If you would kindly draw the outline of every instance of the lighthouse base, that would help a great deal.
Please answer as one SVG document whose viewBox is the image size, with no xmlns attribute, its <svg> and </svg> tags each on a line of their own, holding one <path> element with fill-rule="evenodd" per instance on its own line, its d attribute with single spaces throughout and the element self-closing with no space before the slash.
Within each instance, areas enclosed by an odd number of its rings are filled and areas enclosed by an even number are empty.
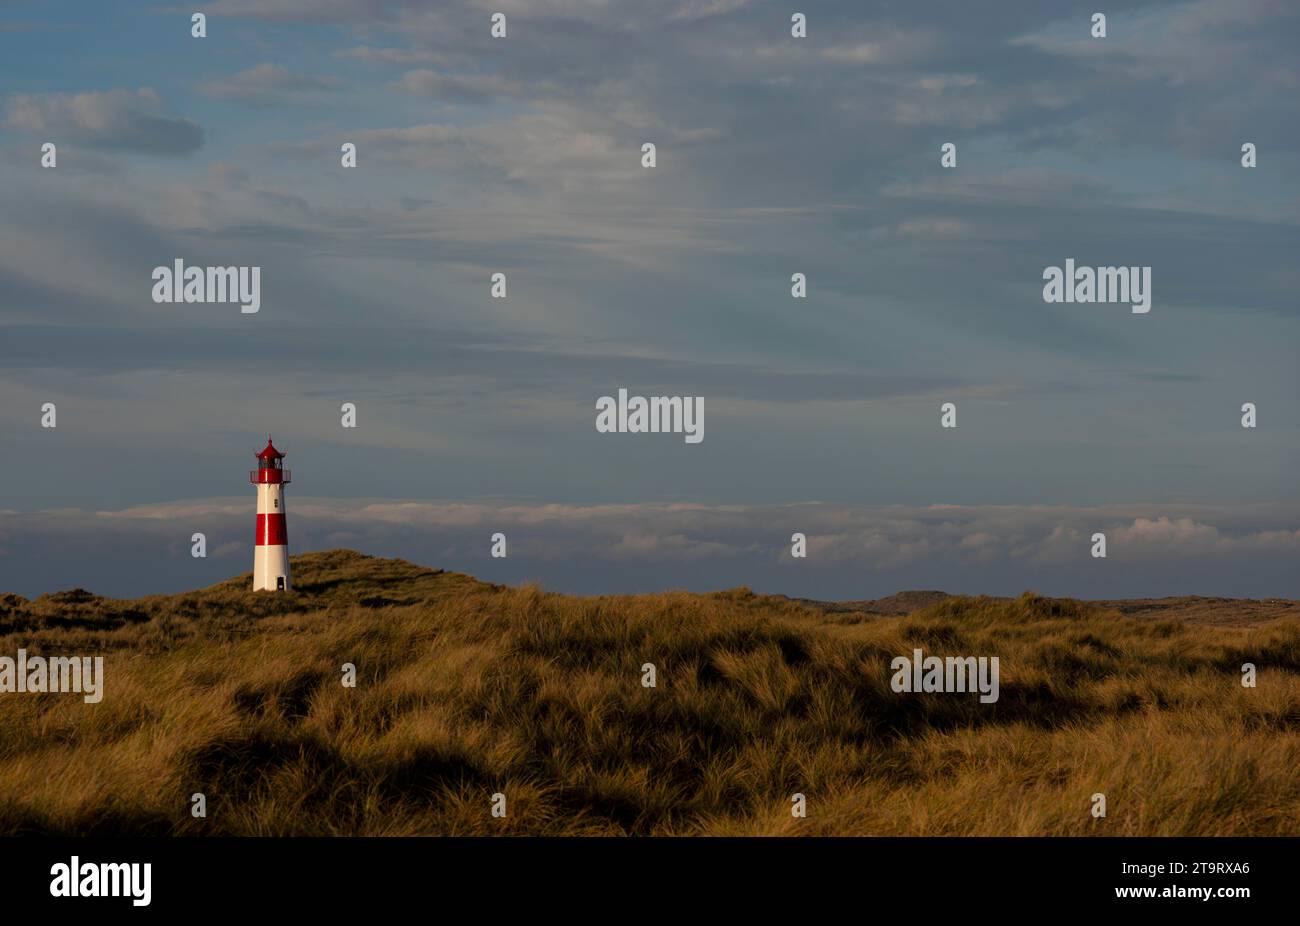
<svg viewBox="0 0 1300 926">
<path fill-rule="evenodd" d="M 289 559 L 286 545 L 257 545 L 255 549 L 253 576 L 253 590 L 287 591 L 291 588 Z"/>
</svg>

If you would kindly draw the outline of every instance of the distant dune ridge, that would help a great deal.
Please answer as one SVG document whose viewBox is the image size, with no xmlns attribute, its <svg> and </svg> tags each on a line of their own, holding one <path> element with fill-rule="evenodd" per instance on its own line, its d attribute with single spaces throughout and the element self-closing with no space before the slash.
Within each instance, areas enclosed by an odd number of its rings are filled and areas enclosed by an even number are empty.
<svg viewBox="0 0 1300 926">
<path fill-rule="evenodd" d="M 1130 599 L 1098 600 L 1087 602 L 1098 609 L 1113 611 L 1121 615 L 1135 617 L 1153 617 L 1219 625 L 1245 625 L 1285 617 L 1300 618 L 1300 601 L 1285 599 L 1239 599 L 1197 596 L 1177 596 L 1153 599 Z M 938 591 L 905 591 L 881 599 L 852 601 L 824 602 L 800 599 L 831 612 L 858 612 L 890 616 L 911 614 L 957 596 Z M 983 596 L 988 601 L 1008 602 L 1013 599 Z"/>
<path fill-rule="evenodd" d="M 253 593 L 248 574 L 195 592 L 122 601 L 75 590 L 33 599 L 0 594 L 0 653 L 104 655 L 104 696 L 98 705 L 62 694 L 0 694 L 0 833 L 119 834 L 1299 834 L 1300 826 L 1300 603 L 1193 598 L 1092 603 L 1026 594 L 1014 599 L 907 592 L 872 601 L 821 603 L 735 589 L 707 594 L 576 597 L 482 583 L 468 576 L 339 550 L 293 557 L 294 593 Z M 1001 665 L 1001 696 L 995 704 L 962 694 L 897 694 L 889 686 L 889 660 L 919 648 L 927 653 L 997 656 Z M 1242 664 L 1258 666 L 1257 688 L 1241 686 Z M 1106 794 L 1107 817 L 1090 814 L 1095 793 Z M 206 797 L 207 817 L 190 815 L 193 794 Z M 796 792 L 807 798 L 807 818 L 790 814 Z M 344 663 L 356 665 L 356 688 L 342 685 Z M 642 687 L 645 663 L 654 663 L 657 687 Z M 505 817 L 489 812 L 496 793 L 507 797 Z"/>
</svg>

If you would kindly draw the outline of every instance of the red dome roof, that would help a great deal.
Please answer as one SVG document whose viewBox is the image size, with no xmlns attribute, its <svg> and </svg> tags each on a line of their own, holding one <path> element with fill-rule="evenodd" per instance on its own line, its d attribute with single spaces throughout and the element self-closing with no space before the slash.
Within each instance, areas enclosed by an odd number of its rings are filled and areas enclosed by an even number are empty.
<svg viewBox="0 0 1300 926">
<path fill-rule="evenodd" d="M 285 454 L 280 452 L 276 449 L 268 435 L 268 442 L 266 447 L 260 452 L 256 454 L 256 458 L 260 460 L 283 458 Z"/>
</svg>

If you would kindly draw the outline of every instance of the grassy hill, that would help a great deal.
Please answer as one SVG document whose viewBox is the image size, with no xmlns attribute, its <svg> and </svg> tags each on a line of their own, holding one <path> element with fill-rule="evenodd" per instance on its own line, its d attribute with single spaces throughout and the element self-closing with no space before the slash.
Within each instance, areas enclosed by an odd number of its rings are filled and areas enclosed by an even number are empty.
<svg viewBox="0 0 1300 926">
<path fill-rule="evenodd" d="M 294 558 L 295 593 L 252 594 L 247 575 L 196 592 L 117 602 L 76 590 L 35 599 L 0 595 L 0 654 L 104 655 L 104 698 L 94 705 L 73 694 L 0 694 L 0 833 L 117 834 L 1300 834 L 1300 623 L 1292 603 L 1222 602 L 1092 604 L 1027 594 L 1016 599 L 964 598 L 928 593 L 887 598 L 888 611 L 753 595 L 746 588 L 716 593 L 579 598 L 481 583 L 470 577 L 339 550 Z M 1001 697 L 987 706 L 972 694 L 897 694 L 889 687 L 889 661 L 920 646 L 927 654 L 1000 656 Z M 1260 667 L 1256 689 L 1239 683 L 1244 661 Z M 808 818 L 791 817 L 791 794 L 807 795 Z M 194 792 L 207 796 L 207 818 L 189 814 Z M 1091 796 L 1106 794 L 1107 817 L 1091 817 Z M 495 792 L 507 795 L 504 819 L 488 812 Z M 640 684 L 647 661 L 657 668 L 657 687 Z M 341 685 L 345 662 L 356 666 L 356 688 Z"/>
</svg>

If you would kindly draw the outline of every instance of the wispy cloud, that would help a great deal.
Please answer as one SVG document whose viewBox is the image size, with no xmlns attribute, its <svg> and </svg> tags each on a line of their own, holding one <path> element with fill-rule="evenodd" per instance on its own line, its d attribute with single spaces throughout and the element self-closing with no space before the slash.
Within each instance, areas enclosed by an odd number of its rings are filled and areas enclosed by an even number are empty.
<svg viewBox="0 0 1300 926">
<path fill-rule="evenodd" d="M 13 93 L 7 99 L 6 127 L 14 131 L 69 142 L 87 147 L 165 156 L 181 156 L 191 154 L 203 145 L 204 131 L 195 121 L 169 114 L 159 94 L 148 87 L 134 91 L 116 90 L 79 93 Z"/>
<path fill-rule="evenodd" d="M 277 64 L 263 63 L 224 78 L 208 81 L 199 85 L 199 92 L 214 99 L 230 100 L 262 106 L 294 104 L 303 105 L 326 102 L 329 95 L 342 88 L 344 82 L 335 76 L 294 73 Z"/>
</svg>

